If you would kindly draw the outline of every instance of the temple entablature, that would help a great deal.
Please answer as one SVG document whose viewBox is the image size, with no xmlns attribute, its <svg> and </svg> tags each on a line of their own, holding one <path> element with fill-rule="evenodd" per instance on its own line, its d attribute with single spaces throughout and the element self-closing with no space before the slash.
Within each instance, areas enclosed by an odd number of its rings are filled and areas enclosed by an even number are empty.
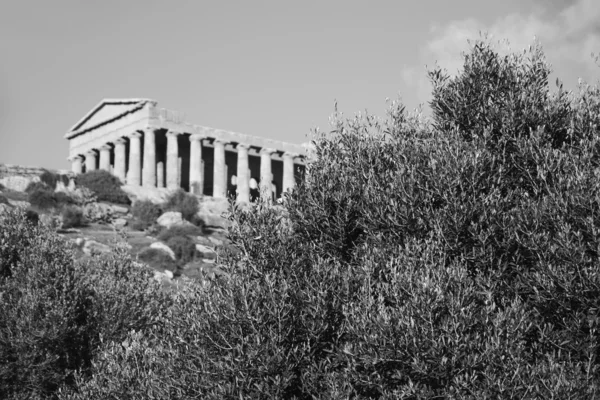
<svg viewBox="0 0 600 400">
<path fill-rule="evenodd" d="M 261 197 L 259 192 L 271 191 L 271 197 L 278 198 L 284 192 L 292 189 L 303 176 L 306 153 L 306 146 L 192 124 L 186 121 L 182 113 L 157 107 L 157 102 L 149 99 L 104 99 L 65 134 L 70 144 L 69 156 L 73 172 L 80 173 L 100 168 L 110 171 L 128 185 L 150 187 L 182 188 L 193 193 L 217 197 L 234 196 L 240 201 L 245 202 Z"/>
</svg>

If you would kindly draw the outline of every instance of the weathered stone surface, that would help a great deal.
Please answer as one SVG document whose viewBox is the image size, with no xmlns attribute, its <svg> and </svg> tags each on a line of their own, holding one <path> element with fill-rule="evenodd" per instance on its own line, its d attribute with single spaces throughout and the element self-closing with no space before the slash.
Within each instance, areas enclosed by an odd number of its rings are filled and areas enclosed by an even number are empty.
<svg viewBox="0 0 600 400">
<path fill-rule="evenodd" d="M 214 237 L 210 236 L 208 239 L 213 245 L 217 246 L 221 246 L 225 243 L 223 241 Z"/>
<path fill-rule="evenodd" d="M 156 204 L 162 203 L 166 200 L 170 193 L 170 191 L 166 189 L 162 188 L 150 188 L 141 186 L 129 185 L 124 185 L 120 188 L 122 188 L 132 200 L 149 200 Z"/>
<path fill-rule="evenodd" d="M 0 184 L 9 189 L 16 191 L 24 192 L 27 187 L 31 182 L 40 181 L 39 176 L 33 176 L 29 177 L 25 176 L 19 176 L 8 176 L 0 179 Z"/>
<path fill-rule="evenodd" d="M 176 258 L 175 254 L 171 248 L 165 244 L 161 242 L 155 242 L 150 245 L 150 249 L 151 248 L 157 249 L 163 251 L 169 255 L 174 261 Z"/>
<path fill-rule="evenodd" d="M 129 211 L 127 207 L 116 205 L 112 205 L 112 210 L 114 213 L 123 214 L 127 214 Z"/>
<path fill-rule="evenodd" d="M 210 259 L 215 259 L 217 256 L 216 252 L 211 248 L 203 245 L 201 244 L 196 244 L 196 250 L 201 254 L 203 258 Z"/>
<path fill-rule="evenodd" d="M 82 248 L 82 251 L 87 255 L 91 255 L 101 253 L 107 253 L 111 251 L 111 248 L 107 245 L 98 242 L 93 240 L 86 240 Z"/>
<path fill-rule="evenodd" d="M 183 224 L 183 218 L 181 212 L 170 211 L 163 214 L 157 219 L 157 223 L 161 226 L 168 228 L 172 226 L 177 225 Z"/>
<path fill-rule="evenodd" d="M 165 280 L 169 281 L 173 279 L 173 275 L 174 276 L 172 272 L 168 270 L 162 271 L 164 272 L 156 271 L 154 273 L 154 279 L 159 282 L 161 282 Z"/>
<path fill-rule="evenodd" d="M 127 226 L 128 222 L 126 219 L 122 218 L 118 218 L 114 220 L 113 219 L 112 223 L 115 228 L 120 229 L 125 228 L 123 227 Z"/>
</svg>

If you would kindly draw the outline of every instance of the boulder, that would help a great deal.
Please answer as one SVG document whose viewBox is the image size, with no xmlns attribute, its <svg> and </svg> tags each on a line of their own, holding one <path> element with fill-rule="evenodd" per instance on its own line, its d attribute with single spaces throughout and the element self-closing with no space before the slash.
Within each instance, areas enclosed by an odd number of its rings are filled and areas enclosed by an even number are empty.
<svg viewBox="0 0 600 400">
<path fill-rule="evenodd" d="M 183 224 L 183 218 L 181 212 L 169 211 L 163 214 L 157 219 L 157 223 L 161 226 L 168 228 L 172 226 L 177 225 Z"/>
<path fill-rule="evenodd" d="M 116 205 L 112 205 L 112 212 L 118 214 L 124 214 L 124 215 L 128 214 L 129 211 L 127 207 Z"/>
<path fill-rule="evenodd" d="M 87 240 L 84 245 L 83 244 L 82 251 L 87 255 L 91 255 L 101 253 L 107 253 L 111 251 L 111 250 L 110 246 L 103 244 L 93 240 Z"/>
<path fill-rule="evenodd" d="M 125 228 L 123 227 L 127 226 L 128 222 L 126 219 L 122 218 L 118 218 L 114 220 L 113 219 L 112 223 L 115 228 L 120 229 Z"/>
<path fill-rule="evenodd" d="M 15 191 L 24 192 L 28 185 L 32 182 L 36 181 L 40 181 L 39 176 L 23 176 L 17 175 L 15 176 L 6 176 L 0 180 L 0 184 L 7 188 Z"/>
<path fill-rule="evenodd" d="M 165 272 L 155 271 L 154 274 L 154 279 L 159 282 L 161 282 L 164 280 L 170 281 L 173 277 L 173 273 L 171 271 L 167 270 L 163 271 Z"/>
<path fill-rule="evenodd" d="M 177 260 L 175 254 L 171 248 L 165 244 L 161 242 L 155 242 L 150 245 L 150 248 L 158 249 L 163 251 L 167 253 L 173 260 Z"/>
<path fill-rule="evenodd" d="M 223 245 L 223 241 L 219 239 L 215 238 L 211 236 L 212 237 L 208 237 L 208 240 L 215 246 L 221 246 Z"/>
<path fill-rule="evenodd" d="M 201 254 L 204 259 L 216 259 L 217 255 L 215 251 L 211 248 L 203 245 L 201 244 L 196 244 L 196 250 Z"/>
</svg>

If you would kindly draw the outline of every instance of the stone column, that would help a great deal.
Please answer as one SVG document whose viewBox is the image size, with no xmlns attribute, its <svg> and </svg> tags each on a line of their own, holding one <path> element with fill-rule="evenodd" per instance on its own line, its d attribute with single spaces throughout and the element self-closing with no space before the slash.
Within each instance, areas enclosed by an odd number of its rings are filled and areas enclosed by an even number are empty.
<svg viewBox="0 0 600 400">
<path fill-rule="evenodd" d="M 225 198 L 226 196 L 227 184 L 225 156 L 225 142 L 218 139 L 214 140 L 214 162 L 213 185 L 213 197 L 218 198 Z"/>
<path fill-rule="evenodd" d="M 271 154 L 276 150 L 269 148 L 263 148 L 260 153 L 261 158 L 260 167 L 260 188 L 261 198 L 265 198 L 270 201 L 272 198 L 272 177 L 271 158 Z"/>
<path fill-rule="evenodd" d="M 129 135 L 130 143 L 129 165 L 129 169 L 127 177 L 127 185 L 140 186 L 141 182 L 141 145 L 140 140 L 141 136 L 142 136 L 140 132 L 134 132 Z"/>
<path fill-rule="evenodd" d="M 165 166 L 163 162 L 162 161 L 157 163 L 157 187 L 160 188 L 165 188 L 165 172 L 164 168 Z"/>
<path fill-rule="evenodd" d="M 294 170 L 294 158 L 298 155 L 290 152 L 285 152 L 283 155 L 283 184 L 282 188 L 283 192 L 286 192 L 293 189 L 295 185 Z"/>
<path fill-rule="evenodd" d="M 171 190 L 175 190 L 179 188 L 179 161 L 178 140 L 179 132 L 172 131 L 168 131 L 166 137 L 167 135 L 167 143 L 166 166 L 166 185 L 167 189 Z"/>
<path fill-rule="evenodd" d="M 114 162 L 114 175 L 118 178 L 124 183 L 126 180 L 126 143 L 124 138 L 120 138 L 114 141 L 115 146 L 114 151 L 115 155 Z"/>
<path fill-rule="evenodd" d="M 142 185 L 145 187 L 156 187 L 156 154 L 155 135 L 154 128 L 149 127 L 144 130 L 144 144 Z M 168 173 L 168 166 L 167 171 Z"/>
<path fill-rule="evenodd" d="M 96 152 L 93 150 L 91 150 L 85 154 L 85 160 L 86 172 L 90 172 L 91 171 L 96 170 Z"/>
<path fill-rule="evenodd" d="M 81 174 L 83 165 L 82 166 L 83 161 L 83 157 L 79 155 L 70 158 L 69 161 L 71 161 L 72 165 L 72 171 L 76 174 Z"/>
<path fill-rule="evenodd" d="M 249 177 L 250 179 L 249 169 L 248 150 L 249 146 L 241 143 L 237 145 L 238 154 L 237 167 L 237 202 L 250 202 L 249 191 Z"/>
<path fill-rule="evenodd" d="M 194 194 L 203 194 L 203 187 L 202 154 L 202 142 L 203 136 L 200 134 L 192 134 L 190 137 L 190 172 L 189 176 L 190 182 L 190 192 Z"/>
<path fill-rule="evenodd" d="M 111 148 L 108 144 L 104 144 L 106 145 L 102 145 L 99 149 L 100 153 L 100 161 L 99 163 L 100 169 L 111 172 L 110 171 L 110 152 Z"/>
</svg>

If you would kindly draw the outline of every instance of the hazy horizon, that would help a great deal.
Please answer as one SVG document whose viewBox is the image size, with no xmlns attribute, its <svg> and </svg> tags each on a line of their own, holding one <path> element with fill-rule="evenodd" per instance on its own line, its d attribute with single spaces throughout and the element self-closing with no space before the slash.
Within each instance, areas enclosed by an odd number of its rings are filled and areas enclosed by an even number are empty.
<svg viewBox="0 0 600 400">
<path fill-rule="evenodd" d="M 478 39 L 478 31 L 487 31 L 497 40 L 507 39 L 515 52 L 532 44 L 535 35 L 541 43 L 547 58 L 568 89 L 574 89 L 579 77 L 592 84 L 597 82 L 600 69 L 594 62 L 590 53 L 600 53 L 600 8 L 591 0 L 567 1 L 509 0 L 497 2 L 475 0 L 402 2 L 395 1 L 377 2 L 340 1 L 287 3 L 271 1 L 239 2 L 178 1 L 170 3 L 140 0 L 89 2 L 70 0 L 43 1 L 7 0 L 0 5 L 0 163 L 68 169 L 68 141 L 62 136 L 104 98 L 151 98 L 161 107 L 183 112 L 190 123 L 296 143 L 306 142 L 312 127 L 326 130 L 335 99 L 345 116 L 364 110 L 383 116 L 387 98 L 401 98 L 409 110 L 430 100 L 425 65 L 431 67 L 436 63 L 454 73 L 461 65 L 461 52 L 468 49 L 467 39 Z"/>
</svg>

